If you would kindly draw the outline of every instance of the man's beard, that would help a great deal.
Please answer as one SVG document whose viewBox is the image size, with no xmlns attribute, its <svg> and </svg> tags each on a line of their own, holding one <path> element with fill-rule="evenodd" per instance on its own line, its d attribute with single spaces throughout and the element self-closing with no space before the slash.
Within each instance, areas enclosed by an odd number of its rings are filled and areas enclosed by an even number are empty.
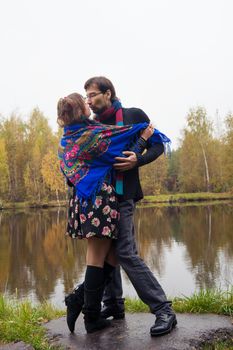
<svg viewBox="0 0 233 350">
<path fill-rule="evenodd" d="M 109 107 L 103 107 L 101 108 L 91 108 L 94 114 L 101 114 Z"/>
</svg>

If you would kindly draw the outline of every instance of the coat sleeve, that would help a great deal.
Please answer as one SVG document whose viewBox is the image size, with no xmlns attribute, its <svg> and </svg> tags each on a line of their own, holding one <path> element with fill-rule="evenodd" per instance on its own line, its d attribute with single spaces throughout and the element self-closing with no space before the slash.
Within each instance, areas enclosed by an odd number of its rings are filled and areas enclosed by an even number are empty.
<svg viewBox="0 0 233 350">
<path fill-rule="evenodd" d="M 137 157 L 138 162 L 137 164 L 139 167 L 147 164 L 157 159 L 164 151 L 164 145 L 159 143 L 157 143 L 153 145 L 151 145 L 147 142 L 144 148 L 147 151 L 142 154 L 141 154 L 143 150 L 141 147 L 140 152 L 135 152 Z M 132 110 L 132 114 L 131 118 L 132 124 L 135 124 L 145 122 L 150 123 L 150 119 L 149 118 L 143 110 L 136 108 Z"/>
<path fill-rule="evenodd" d="M 138 162 L 137 163 L 139 167 L 149 163 L 155 160 L 164 152 L 164 148 L 163 144 L 157 143 L 152 146 L 148 147 L 145 153 L 144 154 L 136 153 L 137 158 Z"/>
</svg>

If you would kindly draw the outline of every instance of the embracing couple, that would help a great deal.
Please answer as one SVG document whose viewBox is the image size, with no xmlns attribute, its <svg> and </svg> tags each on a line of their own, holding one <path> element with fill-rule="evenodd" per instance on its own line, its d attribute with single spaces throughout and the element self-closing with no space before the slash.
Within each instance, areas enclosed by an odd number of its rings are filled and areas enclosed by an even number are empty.
<svg viewBox="0 0 233 350">
<path fill-rule="evenodd" d="M 164 151 L 164 145 L 170 141 L 164 134 L 153 128 L 148 117 L 140 108 L 123 108 L 117 96 L 112 82 L 106 78 L 101 76 L 89 79 L 84 86 L 86 97 L 74 93 L 60 99 L 57 106 L 58 116 L 57 120 L 59 125 L 64 128 L 64 133 L 59 150 L 59 154 L 61 169 L 69 184 L 73 189 L 73 194 L 70 198 L 67 229 L 67 235 L 73 238 L 87 238 L 87 249 L 85 281 L 74 289 L 65 299 L 67 310 L 67 323 L 70 331 L 74 332 L 76 319 L 82 311 L 84 315 L 84 321 L 87 334 L 106 328 L 111 324 L 108 318 L 121 319 L 125 318 L 125 313 L 120 266 L 122 267 L 135 289 L 140 299 L 149 306 L 150 311 L 155 315 L 155 320 L 149 331 L 152 336 L 159 336 L 169 333 L 177 324 L 176 316 L 161 286 L 149 268 L 139 256 L 137 252 L 133 219 L 136 202 L 143 198 L 139 177 L 139 167 L 156 160 Z M 94 119 L 90 120 L 91 109 L 94 114 Z"/>
</svg>

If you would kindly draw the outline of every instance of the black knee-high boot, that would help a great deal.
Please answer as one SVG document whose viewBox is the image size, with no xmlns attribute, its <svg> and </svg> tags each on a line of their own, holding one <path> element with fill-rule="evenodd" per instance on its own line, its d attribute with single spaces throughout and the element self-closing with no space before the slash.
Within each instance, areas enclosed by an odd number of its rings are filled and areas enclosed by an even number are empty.
<svg viewBox="0 0 233 350">
<path fill-rule="evenodd" d="M 71 333 L 73 333 L 75 328 L 75 324 L 78 317 L 82 310 L 84 302 L 84 281 L 83 283 L 77 286 L 70 294 L 65 297 L 65 304 L 67 307 L 67 313 L 66 318 L 68 327 Z M 111 275 L 115 267 L 106 262 L 105 261 L 103 271 L 104 269 L 104 283 L 108 283 L 109 279 L 111 279 Z"/>
<path fill-rule="evenodd" d="M 105 278 L 104 273 L 104 269 L 99 267 L 93 266 L 87 266 L 84 285 L 84 304 L 83 309 L 85 326 L 87 333 L 92 333 L 99 330 L 106 328 L 110 325 L 110 321 L 105 319 L 101 318 L 100 314 L 101 310 L 101 304 L 104 288 L 104 282 Z"/>
<path fill-rule="evenodd" d="M 75 328 L 75 323 L 79 315 L 82 310 L 84 302 L 84 281 L 83 283 L 79 285 L 74 289 L 72 293 L 71 293 L 65 297 L 65 304 L 67 307 L 67 312 L 66 319 L 68 327 L 71 333 L 73 333 Z"/>
</svg>

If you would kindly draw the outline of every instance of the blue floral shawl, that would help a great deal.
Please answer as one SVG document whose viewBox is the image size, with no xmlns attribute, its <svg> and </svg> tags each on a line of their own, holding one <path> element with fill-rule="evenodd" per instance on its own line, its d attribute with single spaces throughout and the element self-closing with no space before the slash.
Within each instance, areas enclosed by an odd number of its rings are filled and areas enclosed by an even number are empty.
<svg viewBox="0 0 233 350">
<path fill-rule="evenodd" d="M 113 164 L 116 162 L 114 157 L 122 156 L 122 151 L 127 150 L 140 136 L 140 132 L 148 126 L 146 122 L 132 125 L 120 126 L 106 125 L 87 119 L 80 123 L 65 127 L 63 136 L 61 139 L 58 155 L 60 160 L 60 167 L 63 174 L 76 188 L 76 193 L 81 201 L 90 199 L 94 200 L 96 195 L 100 189 L 107 174 L 111 172 Z M 169 143 L 170 139 L 160 132 L 155 129 L 154 133 L 149 140 L 150 143 Z"/>
</svg>

